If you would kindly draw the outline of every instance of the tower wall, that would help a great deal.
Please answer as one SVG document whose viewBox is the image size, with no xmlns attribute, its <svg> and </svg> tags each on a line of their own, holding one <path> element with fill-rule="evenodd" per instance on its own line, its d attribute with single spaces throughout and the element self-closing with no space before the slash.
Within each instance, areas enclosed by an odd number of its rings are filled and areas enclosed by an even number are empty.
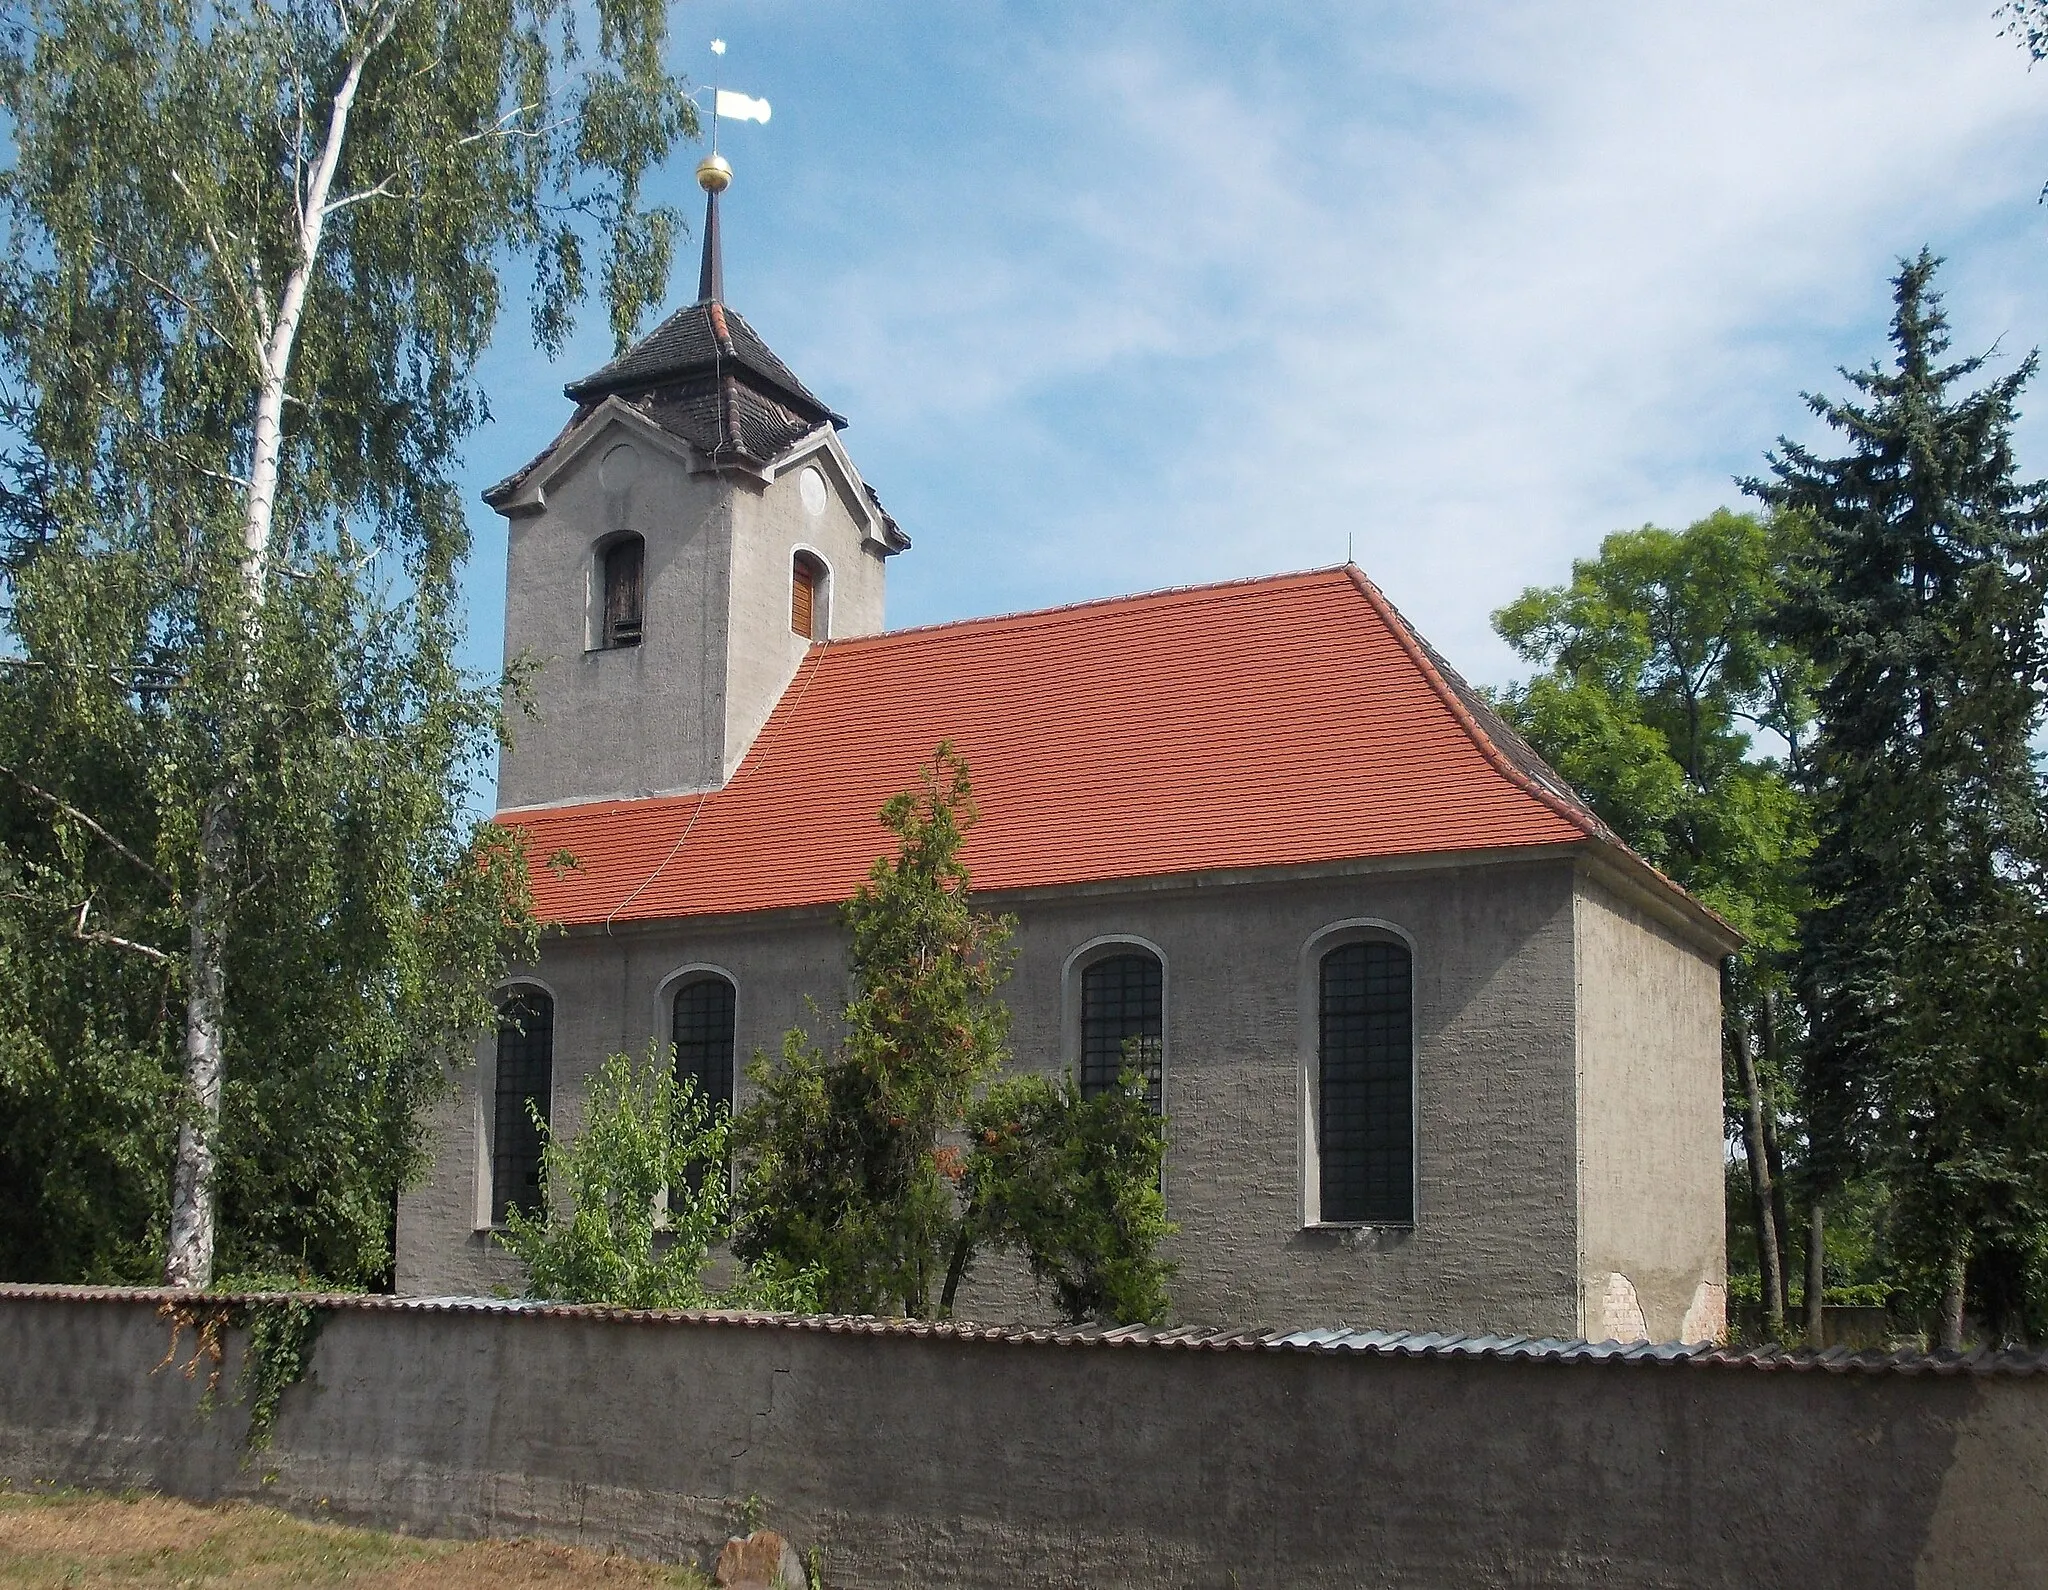
<svg viewBox="0 0 2048 1590">
<path fill-rule="evenodd" d="M 721 476 L 690 474 L 681 445 L 666 448 L 616 422 L 605 426 L 547 480 L 538 511 L 515 511 L 510 519 L 506 613 L 506 661 L 526 655 L 539 665 L 530 682 L 534 717 L 513 716 L 514 744 L 500 758 L 499 809 L 702 790 L 723 782 L 726 746 L 726 681 L 735 488 Z M 598 645 L 603 605 L 602 549 L 610 538 L 630 531 L 644 538 L 642 643 L 608 650 Z"/>
<path fill-rule="evenodd" d="M 801 551 L 819 560 L 828 572 L 827 588 L 815 609 L 817 641 L 880 633 L 884 619 L 885 558 L 854 513 L 851 486 L 828 454 L 819 454 L 764 484 L 744 480 L 734 486 L 732 554 L 727 618 L 728 660 L 723 776 L 731 777 L 797 671 L 810 644 L 791 627 L 791 586 L 795 556 Z"/>
</svg>

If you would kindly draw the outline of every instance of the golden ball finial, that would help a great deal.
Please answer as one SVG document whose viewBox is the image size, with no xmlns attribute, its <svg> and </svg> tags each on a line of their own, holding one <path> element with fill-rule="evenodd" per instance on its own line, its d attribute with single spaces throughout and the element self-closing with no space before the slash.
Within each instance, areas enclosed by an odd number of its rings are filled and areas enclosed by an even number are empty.
<svg viewBox="0 0 2048 1590">
<path fill-rule="evenodd" d="M 708 193 L 721 193 L 729 187 L 733 172 L 730 164 L 722 155 L 715 152 L 706 156 L 696 168 L 696 176 L 699 186 Z"/>
</svg>

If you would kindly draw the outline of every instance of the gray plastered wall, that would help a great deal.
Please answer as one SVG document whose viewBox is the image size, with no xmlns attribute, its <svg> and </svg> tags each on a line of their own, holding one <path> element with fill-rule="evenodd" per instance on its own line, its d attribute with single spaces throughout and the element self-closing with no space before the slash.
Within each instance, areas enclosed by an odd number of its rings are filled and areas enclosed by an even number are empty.
<svg viewBox="0 0 2048 1590">
<path fill-rule="evenodd" d="M 820 641 L 879 633 L 884 625 L 885 563 L 881 544 L 866 534 L 858 487 L 833 449 L 821 447 L 779 466 L 774 478 L 760 484 L 740 476 L 733 486 L 731 572 L 727 628 L 729 649 L 724 777 L 734 772 L 802 663 L 808 643 L 791 630 L 791 584 L 795 554 L 805 551 L 828 571 L 825 587 L 814 604 L 814 637 Z M 806 496 L 806 475 L 817 481 Z"/>
<path fill-rule="evenodd" d="M 1596 1339 L 1704 1339 L 1719 1336 L 1725 1320 L 1725 1241 L 1719 963 L 1712 953 L 1697 947 L 1619 890 L 1584 872 L 1577 887 L 1578 1121 L 1583 1333 Z"/>
<path fill-rule="evenodd" d="M 508 520 L 506 661 L 528 657 L 540 666 L 529 682 L 532 716 L 514 718 L 514 745 L 500 758 L 500 810 L 713 789 L 728 779 L 798 668 L 809 643 L 791 632 L 791 565 L 796 549 L 807 549 L 831 571 L 825 610 L 831 634 L 842 638 L 879 631 L 883 623 L 884 559 L 850 469 L 832 443 L 800 451 L 772 479 L 739 470 L 704 471 L 687 446 L 616 402 L 598 409 L 501 508 Z M 644 538 L 643 637 L 638 646 L 600 647 L 602 548 L 628 532 Z M 807 506 L 802 481 L 809 470 L 826 485 Z"/>
<path fill-rule="evenodd" d="M 823 1581 L 839 1590 L 1102 1590 L 1359 1590 L 1974 1590 L 2048 1586 L 2048 1380 L 2027 1354 L 2011 1373 L 1930 1373 L 1931 1363 L 1861 1374 L 1703 1363 L 1528 1361 L 1263 1349 L 1219 1351 L 848 1333 L 842 1324 L 428 1309 L 345 1301 L 324 1313 L 307 1380 L 282 1392 L 272 1446 L 254 1457 L 243 1447 L 245 1330 L 227 1330 L 219 1407 L 203 1410 L 207 1377 L 160 1371 L 169 1333 L 158 1295 L 37 1297 L 13 1291 L 0 1310 L 0 1472 L 18 1489 L 60 1484 L 258 1501 L 321 1517 L 440 1535 L 539 1536 L 703 1567 L 750 1512 L 820 1556 Z"/>
<path fill-rule="evenodd" d="M 1006 989 L 1017 1066 L 1055 1071 L 1073 1060 L 1068 962 L 1083 945 L 1126 937 L 1159 948 L 1165 967 L 1168 1215 L 1178 1223 L 1175 1317 L 1190 1324 L 1255 1322 L 1575 1335 L 1584 1327 L 1585 1275 L 1596 1249 L 1600 1262 L 1644 1278 L 1660 1332 L 1682 1324 L 1651 1277 L 1683 1271 L 1687 1300 L 1706 1271 L 1720 1281 L 1720 1156 L 1718 1134 L 1684 1133 L 1622 1192 L 1650 1202 L 1639 1229 L 1594 1197 L 1597 1244 L 1582 1229 L 1580 1121 L 1628 1129 L 1641 1111 L 1665 1109 L 1672 1086 L 1718 1101 L 1717 994 L 1675 999 L 1665 984 L 1700 956 L 1592 897 L 1570 852 L 1376 866 L 1332 876 L 1260 876 L 1050 890 L 982 903 L 1019 916 L 1014 977 Z M 1314 1047 L 1309 947 L 1336 925 L 1362 920 L 1389 926 L 1414 946 L 1417 1039 L 1418 1219 L 1413 1231 L 1303 1229 L 1305 1055 Z M 607 1053 L 640 1050 L 667 1031 L 664 982 L 687 964 L 729 971 L 738 988 L 736 1049 L 774 1051 L 790 1025 L 825 1035 L 847 989 L 843 938 L 834 910 L 579 931 L 549 941 L 535 975 L 557 998 L 555 1097 L 559 1128 L 579 1126 L 583 1082 Z M 403 1199 L 398 1284 L 408 1294 L 478 1291 L 517 1283 L 502 1255 L 488 1255 L 477 1229 L 490 1055 L 456 1079 L 432 1174 Z M 1020 1265 L 982 1264 L 964 1286 L 959 1311 L 990 1320 L 1046 1318 L 1047 1302 L 1033 1295 Z M 1686 1032 L 1661 1046 L 1665 1103 L 1600 1102 L 1587 1091 L 1639 1085 L 1622 1051 L 1633 1033 L 1678 1025 Z M 1611 998 L 1642 1005 L 1642 1025 L 1616 1021 L 1586 990 L 1630 964 L 1632 934 L 1652 943 Z M 1682 1230 L 1668 1231 L 1655 1175 L 1687 1188 Z"/>
</svg>

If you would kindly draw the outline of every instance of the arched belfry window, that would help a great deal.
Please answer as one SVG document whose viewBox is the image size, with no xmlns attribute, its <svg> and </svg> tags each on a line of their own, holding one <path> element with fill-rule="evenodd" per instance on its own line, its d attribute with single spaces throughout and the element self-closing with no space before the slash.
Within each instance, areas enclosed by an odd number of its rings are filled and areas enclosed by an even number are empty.
<svg viewBox="0 0 2048 1590">
<path fill-rule="evenodd" d="M 678 1080 L 690 1079 L 705 1098 L 730 1108 L 734 1101 L 736 995 L 732 982 L 714 974 L 689 979 L 675 992 L 672 1009 L 672 1036 Z"/>
<path fill-rule="evenodd" d="M 641 536 L 629 534 L 608 543 L 601 552 L 601 568 L 603 605 L 598 647 L 605 649 L 639 646 L 642 639 L 645 546 Z"/>
<path fill-rule="evenodd" d="M 1093 1097 L 1114 1087 L 1127 1064 L 1146 1078 L 1148 1098 L 1156 1111 L 1162 1104 L 1164 1015 L 1163 1006 L 1163 968 L 1156 954 L 1132 947 L 1093 961 L 1082 971 L 1078 1081 L 1084 1097 Z"/>
<path fill-rule="evenodd" d="M 1315 1092 L 1320 1221 L 1332 1223 L 1408 1225 L 1415 1219 L 1412 957 L 1406 946 L 1378 939 L 1343 944 L 1323 954 L 1319 967 L 1317 1082 Z"/>
<path fill-rule="evenodd" d="M 791 576 L 791 629 L 794 634 L 808 640 L 825 640 L 826 572 L 823 564 L 810 553 L 799 551 L 793 554 Z"/>
<path fill-rule="evenodd" d="M 496 1041 L 495 1096 L 493 1118 L 491 1223 L 503 1224 L 510 1209 L 533 1215 L 541 1210 L 542 1135 L 533 1117 L 536 1111 L 543 1122 L 550 1118 L 554 1001 L 544 990 L 523 985 L 511 991 L 500 1003 Z"/>
</svg>

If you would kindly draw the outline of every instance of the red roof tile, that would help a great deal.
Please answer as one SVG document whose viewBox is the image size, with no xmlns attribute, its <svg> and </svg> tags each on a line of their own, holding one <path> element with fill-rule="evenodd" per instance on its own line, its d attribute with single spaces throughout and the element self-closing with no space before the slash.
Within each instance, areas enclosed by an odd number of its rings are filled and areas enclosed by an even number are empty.
<svg viewBox="0 0 2048 1590">
<path fill-rule="evenodd" d="M 815 648 L 729 785 L 715 793 L 523 811 L 500 817 L 527 830 L 539 911 L 563 923 L 661 919 L 843 901 L 891 842 L 877 817 L 885 798 L 911 784 L 940 741 L 950 739 L 969 763 L 981 817 L 966 850 L 977 889 L 990 890 L 1362 858 L 1611 840 L 1593 817 L 1452 678 L 1362 575 L 1340 568 L 885 634 Z M 573 872 L 545 866 L 562 849 L 579 861 Z"/>
</svg>

